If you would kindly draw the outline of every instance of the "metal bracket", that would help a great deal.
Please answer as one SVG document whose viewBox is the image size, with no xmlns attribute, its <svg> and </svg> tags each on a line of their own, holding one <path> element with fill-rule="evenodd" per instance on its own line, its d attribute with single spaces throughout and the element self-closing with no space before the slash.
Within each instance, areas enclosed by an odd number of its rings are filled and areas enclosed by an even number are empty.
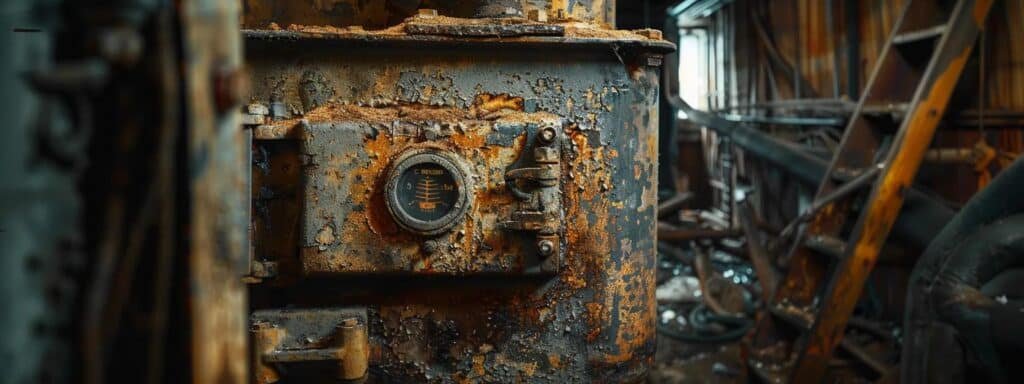
<svg viewBox="0 0 1024 384">
<path fill-rule="evenodd" d="M 365 378 L 369 363 L 369 342 L 367 328 L 367 317 L 365 308 L 333 308 L 331 309 L 267 310 L 257 311 L 251 316 L 253 340 L 253 361 L 255 382 L 259 384 L 267 384 L 279 381 L 281 374 L 278 365 L 291 363 L 321 361 L 337 361 L 336 377 L 342 380 L 353 381 Z"/>
<path fill-rule="evenodd" d="M 505 175 L 506 186 L 520 201 L 508 220 L 501 223 L 503 228 L 510 230 L 536 232 L 538 254 L 542 257 L 541 271 L 556 273 L 561 265 L 561 240 L 559 236 L 563 226 L 563 208 L 560 184 L 561 176 L 561 160 L 560 135 L 557 124 L 548 124 L 540 127 L 537 132 L 533 153 L 534 166 L 517 168 L 508 170 Z"/>
<path fill-rule="evenodd" d="M 511 192 L 521 200 L 528 200 L 532 198 L 532 194 L 522 190 L 519 184 L 520 181 L 532 182 L 541 187 L 557 187 L 560 174 L 560 169 L 559 164 L 544 164 L 538 167 L 531 167 L 514 169 L 507 172 L 505 176 L 505 182 Z"/>
</svg>

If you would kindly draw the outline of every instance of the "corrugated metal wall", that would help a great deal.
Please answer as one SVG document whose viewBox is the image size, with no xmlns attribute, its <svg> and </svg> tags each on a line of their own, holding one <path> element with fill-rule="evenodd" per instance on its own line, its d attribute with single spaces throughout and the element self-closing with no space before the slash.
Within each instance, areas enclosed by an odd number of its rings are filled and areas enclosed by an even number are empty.
<svg viewBox="0 0 1024 384">
<path fill-rule="evenodd" d="M 735 4 L 743 10 L 751 10 L 755 7 L 764 7 L 768 23 L 779 50 L 790 62 L 799 63 L 801 72 L 809 84 L 822 96 L 832 95 L 836 48 L 845 49 L 844 0 L 778 0 L 759 4 L 755 1 L 740 1 Z M 988 73 L 986 84 L 989 109 L 1024 109 L 1024 0 L 1006 0 L 997 2 L 996 9 L 988 21 L 986 69 Z M 891 30 L 905 4 L 905 0 L 858 1 L 860 59 L 858 69 L 862 89 Z M 845 75 L 846 65 L 842 57 L 838 62 L 840 90 L 845 90 L 847 86 Z M 831 1 L 834 24 L 831 32 L 828 27 L 828 5 Z"/>
<path fill-rule="evenodd" d="M 728 94 L 719 107 L 796 98 L 847 98 L 853 101 L 863 88 L 887 39 L 907 0 L 779 0 L 768 2 L 756 0 L 738 0 L 715 16 L 715 23 L 728 22 L 735 37 L 720 34 L 714 38 L 721 41 L 736 41 L 732 47 L 734 71 L 724 70 L 726 76 L 733 76 L 735 87 L 715 89 Z M 1024 111 L 1024 0 L 999 1 L 987 23 L 983 72 L 976 62 L 967 69 L 949 110 L 978 110 L 977 101 L 982 98 L 976 86 L 979 75 L 984 72 L 984 109 L 990 113 L 997 111 Z M 967 165 L 930 165 L 921 170 L 920 180 L 954 201 L 965 201 L 976 189 L 978 174 Z M 1020 153 L 1024 147 L 1019 117 L 1014 124 L 988 125 L 985 129 L 988 143 L 1007 153 Z M 970 124 L 942 127 L 933 147 L 970 147 L 977 143 L 980 129 Z M 771 61 L 768 51 L 753 22 L 755 16 L 764 21 L 766 31 L 783 61 L 800 70 L 797 80 Z M 847 50 L 851 43 L 859 46 L 853 65 L 857 92 L 850 92 L 849 56 Z M 847 38 L 849 20 L 855 21 L 857 38 L 854 42 Z M 857 13 L 855 19 L 846 13 L 853 8 Z"/>
</svg>

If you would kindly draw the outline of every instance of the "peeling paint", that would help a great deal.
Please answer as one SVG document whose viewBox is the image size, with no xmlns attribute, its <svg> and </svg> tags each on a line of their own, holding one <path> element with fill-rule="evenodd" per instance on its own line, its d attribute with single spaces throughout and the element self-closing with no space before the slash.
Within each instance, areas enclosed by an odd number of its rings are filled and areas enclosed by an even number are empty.
<svg viewBox="0 0 1024 384">
<path fill-rule="evenodd" d="M 253 167 L 256 198 L 255 234 L 280 234 L 278 239 L 257 241 L 256 257 L 279 260 L 283 277 L 269 283 L 267 299 L 254 305 L 272 308 L 280 302 L 306 306 L 337 304 L 367 306 L 371 344 L 371 378 L 379 382 L 620 382 L 640 379 L 653 359 L 655 312 L 654 290 L 657 100 L 658 68 L 625 65 L 607 45 L 555 50 L 503 45 L 477 50 L 460 46 L 410 47 L 400 51 L 357 45 L 338 51 L 320 41 L 276 42 L 259 40 L 249 47 L 255 83 L 252 101 L 266 103 L 276 97 L 286 104 L 301 105 L 302 75 L 313 69 L 336 91 L 326 103 L 255 129 L 257 149 L 268 154 Z M 384 205 L 383 180 L 394 158 L 410 148 L 430 148 L 452 154 L 466 173 L 473 196 L 468 212 L 456 227 L 437 236 L 421 237 L 399 228 Z M 560 179 L 564 233 L 558 233 L 565 262 L 556 274 L 537 274 L 529 268 L 539 263 L 534 235 L 505 230 L 500 224 L 519 202 L 505 184 L 505 172 L 528 163 L 539 125 L 558 125 L 562 170 Z M 315 276 L 322 290 L 313 292 L 299 282 Z"/>
</svg>

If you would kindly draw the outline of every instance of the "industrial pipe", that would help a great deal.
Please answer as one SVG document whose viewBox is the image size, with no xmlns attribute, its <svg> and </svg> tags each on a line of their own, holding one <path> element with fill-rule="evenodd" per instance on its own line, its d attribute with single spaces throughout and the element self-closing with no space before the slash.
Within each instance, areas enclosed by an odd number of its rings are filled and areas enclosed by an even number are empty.
<svg viewBox="0 0 1024 384">
<path fill-rule="evenodd" d="M 997 308 L 1005 305 L 981 292 L 981 287 L 1001 272 L 1024 264 L 1024 214 L 1018 214 L 978 229 L 962 243 L 943 265 L 936 277 L 928 299 L 939 320 L 952 325 L 983 366 L 990 382 L 1002 383 L 1007 381 L 996 347 L 995 335 L 1004 336 L 995 330 L 1007 330 L 1010 335 L 1019 335 L 1021 331 L 1019 325 L 1024 318 L 1024 312 L 999 311 L 1000 316 L 993 316 Z"/>
<path fill-rule="evenodd" d="M 1024 190 L 1024 158 L 1016 161 L 1004 170 L 984 189 L 977 193 L 938 235 L 927 248 L 916 265 L 910 278 L 904 324 L 906 333 L 902 356 L 902 383 L 923 383 L 929 381 L 928 352 L 932 349 L 932 337 L 940 331 L 931 321 L 939 317 L 933 301 L 936 289 L 940 282 L 939 276 L 946 271 L 946 264 L 963 258 L 960 252 L 983 252 L 973 257 L 1000 257 L 996 260 L 978 261 L 985 263 L 985 268 L 992 268 L 1006 262 L 1002 255 L 1003 250 L 990 244 L 965 245 L 990 238 L 972 238 L 983 228 L 989 227 L 1001 219 L 1024 212 L 1024 200 L 1019 197 L 1020 190 Z M 971 265 L 956 261 L 955 264 L 967 267 Z M 1002 239 L 1012 245 L 1013 238 Z M 1016 226 L 1017 231 L 1024 231 L 1024 226 Z M 1001 227 L 996 234 L 1005 232 Z M 950 315 L 946 309 L 945 317 Z M 948 275 L 944 280 L 950 280 Z"/>
</svg>

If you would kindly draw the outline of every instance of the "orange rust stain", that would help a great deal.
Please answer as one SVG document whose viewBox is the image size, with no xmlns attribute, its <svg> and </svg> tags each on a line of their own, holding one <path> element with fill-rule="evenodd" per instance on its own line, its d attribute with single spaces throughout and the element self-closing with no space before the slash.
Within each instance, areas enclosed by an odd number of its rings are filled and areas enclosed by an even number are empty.
<svg viewBox="0 0 1024 384">
<path fill-rule="evenodd" d="M 486 138 L 484 135 L 476 134 L 469 134 L 464 133 L 460 134 L 455 134 L 450 137 L 452 143 L 461 148 L 476 148 L 483 147 L 486 142 Z M 484 152 L 490 152 L 489 150 Z"/>
<path fill-rule="evenodd" d="M 550 295 L 573 295 L 578 289 L 591 288 L 595 294 L 593 302 L 586 304 L 587 336 L 591 341 L 605 335 L 618 343 L 620 353 L 611 357 L 612 361 L 622 361 L 620 356 L 632 356 L 633 350 L 648 340 L 649 330 L 644 312 L 649 310 L 641 292 L 629 292 L 636 284 L 613 281 L 626 276 L 637 279 L 640 260 L 633 260 L 621 273 L 606 279 L 607 270 L 613 268 L 608 251 L 612 240 L 610 233 L 615 227 L 615 218 L 607 215 L 608 208 L 621 202 L 611 201 L 612 191 L 603 188 L 611 179 L 611 165 L 607 162 L 620 156 L 618 151 L 588 142 L 586 133 L 570 128 L 567 133 L 575 148 L 564 169 L 566 175 L 571 172 L 576 176 L 565 180 L 566 221 L 574 224 L 566 227 L 566 240 L 568 244 L 567 270 L 560 274 L 561 281 L 567 289 L 561 289 Z M 383 242 L 407 250 L 405 243 L 418 248 L 418 242 L 397 229 L 383 203 L 381 180 L 391 157 L 402 149 L 415 144 L 413 138 L 391 137 L 383 132 L 364 143 L 371 162 L 342 177 L 361 179 L 350 187 L 351 203 L 363 206 L 365 211 L 351 213 L 343 228 L 359 227 L 360 222 L 370 226 L 372 233 L 363 230 L 343 233 L 339 242 Z M 506 164 L 519 155 L 527 137 L 520 134 L 512 148 L 486 146 L 484 131 L 468 130 L 451 136 L 448 144 L 461 154 L 487 159 L 486 163 Z M 351 113 L 369 117 L 374 121 L 387 122 L 393 119 L 411 119 L 414 114 L 457 116 L 466 117 L 465 112 L 410 106 L 379 108 L 371 112 L 366 108 L 330 106 L 333 111 L 320 111 L 311 114 L 319 119 L 329 120 Z M 552 297 L 536 298 L 529 294 L 515 296 L 502 306 L 523 322 L 540 322 L 542 314 Z M 478 315 L 480 311 L 432 305 L 401 312 L 399 317 L 382 309 L 382 317 L 398 321 L 385 327 L 394 330 L 400 329 L 401 319 L 427 316 L 425 309 L 437 310 L 428 315 L 433 318 L 446 318 L 456 312 Z M 473 210 L 479 210 L 481 206 L 497 206 L 499 201 L 513 202 L 513 198 L 500 189 L 486 189 L 478 192 Z M 628 294 L 620 305 L 619 316 L 623 325 L 621 330 L 609 329 L 611 296 Z M 480 230 L 471 218 L 478 215 L 479 211 L 471 211 L 461 245 L 466 249 L 478 246 L 472 240 Z M 484 374 L 487 355 L 474 355 L 472 369 L 479 374 Z M 481 242 L 496 249 L 510 246 L 498 237 L 488 238 L 484 232 Z M 507 363 L 526 375 L 534 375 L 537 364 Z M 419 261 L 420 268 L 428 270 L 437 266 L 438 261 L 426 257 Z M 561 356 L 549 354 L 547 362 L 557 369 L 563 365 Z M 479 323 L 470 323 L 458 325 L 466 334 L 482 327 Z M 507 113 L 499 119 L 529 119 L 525 114 Z M 372 265 L 348 264 L 368 271 L 376 267 Z M 648 282 L 642 282 L 640 287 L 654 286 Z M 480 223 L 481 228 L 487 228 L 488 223 Z M 606 330 L 612 334 L 602 335 Z"/>
<path fill-rule="evenodd" d="M 534 376 L 538 365 L 536 362 L 531 362 L 529 363 L 525 363 L 521 364 L 520 369 L 526 376 L 530 377 Z"/>
<path fill-rule="evenodd" d="M 397 233 L 400 229 L 386 208 L 386 205 L 384 193 L 371 193 L 369 203 L 365 208 L 365 215 L 368 226 L 372 232 L 378 235 L 388 235 Z M 376 183 L 375 191 L 383 191 L 384 180 L 381 177 Z"/>
<path fill-rule="evenodd" d="M 656 303 L 652 300 L 654 285 L 652 274 L 639 274 L 643 269 L 641 257 L 635 255 L 630 242 L 624 241 L 622 248 L 624 261 L 619 276 L 613 276 L 610 296 L 619 298 L 618 307 L 608 307 L 617 311 L 620 325 L 615 334 L 615 343 L 618 347 L 619 353 L 605 356 L 605 361 L 615 363 L 628 361 L 632 359 L 635 351 L 639 349 L 646 343 L 653 338 L 655 324 L 647 319 L 653 319 Z M 626 284 L 627 278 L 634 282 Z"/>
<path fill-rule="evenodd" d="M 657 161 L 658 157 L 658 143 L 659 139 L 658 135 L 652 134 L 648 134 L 646 142 L 646 154 L 647 158 L 641 160 L 645 160 L 649 164 L 653 165 Z M 657 111 L 650 112 L 653 116 L 657 116 Z M 656 128 L 657 124 L 655 121 L 654 125 Z M 638 153 L 642 153 L 642 151 L 638 151 Z"/>
<path fill-rule="evenodd" d="M 422 135 L 391 135 L 388 129 L 380 129 L 376 136 L 366 139 L 363 146 L 369 160 L 364 164 L 352 164 L 355 158 L 338 160 L 337 169 L 350 169 L 347 174 L 323 175 L 332 184 L 349 183 L 349 195 L 344 203 L 363 208 L 359 211 L 350 212 L 337 228 L 340 248 L 319 252 L 314 249 L 303 250 L 303 262 L 307 271 L 343 272 L 371 272 L 384 268 L 432 273 L 472 272 L 479 268 L 520 268 L 521 243 L 508 241 L 496 223 L 508 214 L 516 199 L 503 188 L 492 183 L 501 179 L 506 167 L 520 155 L 526 143 L 526 134 L 519 135 L 511 145 L 490 145 L 485 141 L 494 123 L 487 121 L 524 123 L 553 121 L 555 115 L 507 110 L 484 119 L 476 119 L 465 109 L 408 104 L 369 107 L 329 104 L 306 114 L 304 118 L 311 123 L 344 120 L 359 120 L 391 127 L 395 121 L 433 123 L 433 126 L 416 125 L 425 130 L 440 128 L 444 138 L 428 144 L 422 142 Z M 400 229 L 387 209 L 383 192 L 386 174 L 392 158 L 409 147 L 435 147 L 459 154 L 470 173 L 480 176 L 470 179 L 467 187 L 475 197 L 461 225 L 443 236 L 442 243 L 454 245 L 428 255 L 422 247 L 422 240 Z M 392 244 L 390 254 L 355 253 L 357 257 L 341 256 L 351 244 Z M 388 266 L 378 261 L 383 257 L 399 263 Z M 318 197 L 314 194 L 305 198 L 315 201 Z M 534 310 L 534 320 L 539 315 Z"/>
<path fill-rule="evenodd" d="M 483 376 L 485 373 L 484 364 L 486 359 L 486 355 L 474 355 L 472 359 L 473 363 L 473 372 L 478 376 Z"/>
<path fill-rule="evenodd" d="M 382 36 L 386 35 L 399 36 L 404 35 L 404 25 L 397 25 L 385 29 L 373 30 L 368 30 L 360 28 L 342 27 L 338 27 L 326 25 L 322 26 L 303 25 L 297 24 L 290 24 L 287 29 L 288 31 L 297 32 L 313 35 L 373 35 Z M 273 25 L 269 27 L 273 30 Z"/>
<path fill-rule="evenodd" d="M 312 35 L 337 35 L 357 37 L 366 36 L 399 37 L 404 35 L 408 24 L 427 25 L 477 25 L 491 21 L 441 15 L 425 18 L 415 16 L 407 17 L 400 23 L 388 26 L 388 21 L 408 15 L 385 8 L 382 2 L 365 2 L 368 6 L 355 8 L 355 12 L 344 12 L 345 18 L 336 17 L 335 13 L 304 3 L 290 7 L 286 6 L 268 7 L 265 1 L 246 1 L 242 23 L 245 28 L 276 30 L 284 29 L 278 24 L 288 24 L 287 30 Z M 564 14 L 568 20 L 556 23 L 564 27 L 566 37 L 598 39 L 631 40 L 640 41 L 661 39 L 643 35 L 627 30 L 618 30 L 613 28 L 614 11 L 607 6 L 605 0 L 596 0 L 585 6 L 575 1 L 555 0 L 545 8 L 549 15 Z M 501 41 L 515 41 L 530 40 L 532 37 L 504 37 Z M 458 6 L 440 7 L 440 13 L 447 13 Z M 316 25 L 291 24 L 292 20 Z M 462 2 L 450 2 L 458 5 Z"/>
<path fill-rule="evenodd" d="M 978 0 L 975 4 L 972 14 L 976 24 L 982 29 L 984 30 L 985 20 L 993 3 L 993 0 Z"/>
<path fill-rule="evenodd" d="M 550 366 L 554 369 L 561 369 L 562 367 L 561 355 L 551 354 L 549 355 L 548 356 L 548 362 Z"/>
<path fill-rule="evenodd" d="M 610 259 L 609 249 L 611 242 L 609 231 L 614 220 L 606 214 L 610 205 L 610 190 L 601 188 L 611 177 L 604 158 L 618 155 L 602 146 L 591 146 L 584 132 L 574 128 L 567 133 L 577 152 L 569 166 L 571 172 L 575 174 L 565 189 L 567 223 L 577 223 L 566 228 L 566 235 L 570 253 L 568 257 L 567 270 L 562 276 L 562 281 L 572 288 L 591 288 L 595 294 L 593 301 L 598 306 L 588 305 L 585 319 L 588 327 L 587 339 L 592 341 L 596 340 L 609 322 L 609 312 L 603 309 L 608 308 L 609 282 L 605 277 L 609 267 Z M 599 213 L 591 218 L 592 211 Z M 589 208 L 583 209 L 586 204 Z"/>
<path fill-rule="evenodd" d="M 391 158 L 391 143 L 387 136 L 379 133 L 375 139 L 367 138 L 364 143 L 366 151 L 371 157 L 377 157 L 370 164 L 369 168 L 360 168 L 354 173 L 354 177 L 363 181 L 359 183 L 353 184 L 350 190 L 353 203 L 364 205 L 364 213 L 352 212 L 356 215 L 350 215 L 350 220 L 359 216 L 365 216 L 364 220 L 373 233 L 379 235 L 393 234 L 399 231 L 397 225 L 386 208 L 383 191 L 385 167 L 387 163 L 386 159 Z M 344 228 L 350 228 L 347 222 Z"/>
<path fill-rule="evenodd" d="M 587 342 L 594 342 L 600 334 L 601 329 L 600 325 L 606 323 L 610 315 L 605 310 L 604 304 L 599 302 L 586 303 L 588 318 L 592 320 L 591 328 L 587 335 Z"/>
<path fill-rule="evenodd" d="M 492 113 L 504 110 L 519 111 L 523 111 L 524 101 L 523 97 L 516 97 L 506 94 L 499 94 L 495 95 L 487 94 L 478 94 L 475 98 L 469 112 L 474 116 L 482 117 Z"/>
<path fill-rule="evenodd" d="M 587 285 L 586 279 L 580 277 L 574 274 L 569 273 L 562 276 L 562 281 L 569 287 L 576 289 L 585 288 Z"/>
</svg>

